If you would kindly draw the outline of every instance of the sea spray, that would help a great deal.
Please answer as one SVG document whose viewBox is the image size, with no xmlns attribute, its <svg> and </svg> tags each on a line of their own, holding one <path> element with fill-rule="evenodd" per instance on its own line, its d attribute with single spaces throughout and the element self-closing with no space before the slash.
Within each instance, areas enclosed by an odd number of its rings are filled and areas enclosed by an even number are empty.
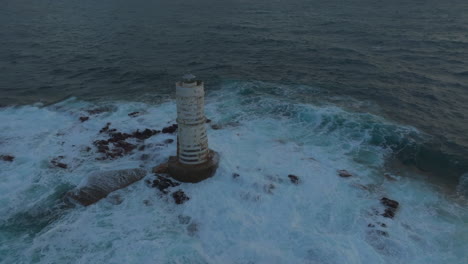
<svg viewBox="0 0 468 264">
<path fill-rule="evenodd" d="M 395 171 L 387 172 L 386 160 L 394 154 L 395 148 L 387 142 L 413 141 L 425 135 L 413 128 L 392 123 L 374 115 L 350 112 L 333 105 L 300 104 L 272 96 L 246 94 L 242 87 L 232 87 L 211 94 L 207 99 L 206 114 L 219 129 L 208 129 L 211 146 L 220 151 L 220 165 L 216 175 L 200 184 L 182 184 L 178 186 L 190 199 L 179 205 L 169 196 L 141 181 L 113 193 L 121 198 L 117 204 L 110 196 L 90 206 L 67 209 L 38 228 L 22 226 L 29 235 L 13 234 L 9 225 L 0 225 L 0 261 L 8 263 L 74 263 L 78 262 L 109 263 L 149 262 L 172 263 L 456 263 L 466 263 L 467 232 L 465 227 L 468 216 L 465 200 L 455 200 L 432 184 L 410 176 L 412 172 L 405 172 L 405 176 Z M 175 152 L 175 134 L 159 134 L 145 140 L 143 150 L 136 149 L 121 157 L 102 161 L 93 141 L 107 138 L 98 132 L 109 122 L 123 134 L 146 128 L 160 129 L 174 123 L 175 104 L 171 101 L 157 105 L 127 102 L 106 102 L 112 106 L 99 113 L 86 111 L 98 107 L 86 102 L 70 99 L 55 105 L 43 107 L 24 106 L 0 109 L 0 139 L 2 151 L 16 157 L 13 162 L 1 162 L 0 219 L 4 222 L 31 208 L 38 200 L 46 200 L 59 185 L 77 186 L 89 172 L 140 167 L 148 172 Z M 386 207 L 380 201 L 385 196 L 400 203 L 392 219 L 383 217 Z M 51 166 L 50 160 L 63 155 L 63 162 L 69 165 L 66 169 Z M 351 173 L 352 177 L 342 178 L 337 172 L 344 169 Z M 292 183 L 287 175 L 295 175 L 301 180 L 298 184 Z M 78 119 L 85 114 L 90 117 L 85 123 Z M 395 180 L 389 180 L 384 173 L 391 173 Z M 128 115 L 137 111 L 142 113 L 134 117 Z"/>
</svg>

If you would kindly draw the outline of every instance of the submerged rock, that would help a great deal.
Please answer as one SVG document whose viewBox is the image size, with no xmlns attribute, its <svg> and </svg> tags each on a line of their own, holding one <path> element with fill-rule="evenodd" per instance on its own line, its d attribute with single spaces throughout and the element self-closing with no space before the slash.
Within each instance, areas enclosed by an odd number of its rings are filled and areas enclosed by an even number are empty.
<svg viewBox="0 0 468 264">
<path fill-rule="evenodd" d="M 151 187 L 159 189 L 162 193 L 166 194 L 170 191 L 166 190 L 171 187 L 179 186 L 181 184 L 170 179 L 159 175 L 156 180 L 153 181 Z M 181 191 L 180 189 L 179 191 Z"/>
<path fill-rule="evenodd" d="M 89 120 L 89 117 L 85 116 L 83 116 L 78 119 L 82 122 L 86 122 L 85 121 Z"/>
<path fill-rule="evenodd" d="M 66 198 L 73 200 L 85 206 L 95 203 L 101 199 L 106 197 L 109 193 L 125 187 L 141 179 L 146 175 L 146 171 L 142 169 L 137 168 L 135 169 L 128 169 L 96 172 L 89 174 L 86 180 L 79 186 L 66 194 Z"/>
<path fill-rule="evenodd" d="M 177 131 L 178 127 L 178 125 L 176 124 L 172 124 L 171 126 L 165 127 L 162 129 L 162 133 L 167 133 L 171 134 Z"/>
<path fill-rule="evenodd" d="M 14 156 L 8 155 L 0 155 L 0 160 L 6 161 L 8 162 L 12 162 L 15 158 Z"/>
<path fill-rule="evenodd" d="M 61 156 L 58 156 L 60 157 L 57 157 L 51 160 L 50 163 L 55 167 L 61 168 L 63 169 L 67 169 L 68 167 L 68 165 L 64 163 L 63 163 L 59 161 L 65 157 Z"/>
<path fill-rule="evenodd" d="M 233 173 L 232 176 L 233 178 L 237 178 L 241 176 L 237 173 Z"/>
<path fill-rule="evenodd" d="M 163 143 L 168 144 L 172 143 L 175 141 L 172 139 L 167 139 L 163 141 L 165 142 Z"/>
<path fill-rule="evenodd" d="M 398 203 L 397 201 L 396 201 L 385 197 L 381 198 L 381 200 L 380 200 L 382 204 L 388 207 L 395 209 L 397 209 L 399 205 L 399 201 Z"/>
<path fill-rule="evenodd" d="M 344 177 L 345 178 L 353 176 L 351 173 L 346 170 L 338 170 L 338 174 L 340 177 Z"/>
<path fill-rule="evenodd" d="M 387 218 L 393 218 L 395 215 L 397 208 L 398 210 L 399 204 L 397 201 L 384 197 L 380 200 L 383 205 L 387 207 L 382 215 L 383 216 Z"/>
<path fill-rule="evenodd" d="M 107 133 L 110 137 L 106 140 L 97 140 L 92 143 L 97 147 L 97 152 L 104 154 L 105 155 L 97 159 L 101 160 L 118 158 L 128 154 L 138 147 L 138 146 L 125 141 L 131 138 L 135 138 L 139 140 L 144 140 L 149 138 L 161 132 L 162 131 L 156 130 L 146 129 L 142 131 L 138 130 L 130 134 L 126 133 L 119 132 L 115 129 L 110 129 L 111 123 L 107 123 L 105 127 L 103 127 L 98 133 Z M 139 150 L 143 150 L 145 146 L 140 146 Z"/>
<path fill-rule="evenodd" d="M 127 115 L 131 117 L 135 117 L 141 114 L 139 113 L 141 112 L 136 111 L 134 112 L 130 113 Z"/>
<path fill-rule="evenodd" d="M 295 175 L 291 174 L 289 175 L 288 176 L 288 177 L 292 183 L 297 185 L 298 183 L 299 185 L 299 177 Z"/>
<path fill-rule="evenodd" d="M 173 193 L 172 192 L 172 196 L 176 204 L 182 204 L 190 199 L 180 188 L 179 190 Z"/>
</svg>

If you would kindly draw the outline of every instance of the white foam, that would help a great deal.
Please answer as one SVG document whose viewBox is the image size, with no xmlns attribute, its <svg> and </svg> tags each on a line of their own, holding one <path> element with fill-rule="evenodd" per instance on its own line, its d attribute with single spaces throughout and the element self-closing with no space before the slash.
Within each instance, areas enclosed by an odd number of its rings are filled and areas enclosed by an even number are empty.
<svg viewBox="0 0 468 264">
<path fill-rule="evenodd" d="M 210 146 L 221 154 L 220 166 L 215 177 L 198 184 L 183 184 L 179 187 L 191 198 L 184 205 L 176 205 L 170 196 L 161 196 L 157 190 L 149 187 L 142 181 L 116 192 L 92 206 L 70 210 L 36 234 L 28 235 L 24 232 L 8 233 L 5 224 L 0 226 L 0 259 L 7 263 L 466 263 L 467 209 L 444 195 L 428 183 L 416 179 L 400 177 L 395 183 L 384 179 L 383 174 L 384 160 L 390 150 L 369 143 L 375 130 L 384 129 L 404 135 L 417 132 L 411 128 L 391 124 L 380 118 L 366 114 L 349 113 L 337 107 L 300 104 L 262 95 L 245 96 L 241 87 L 229 87 L 207 97 L 207 116 L 223 128 L 218 130 L 209 129 Z M 151 155 L 148 161 L 140 160 L 141 152 L 110 161 L 99 161 L 94 149 L 89 153 L 81 149 L 103 136 L 97 133 L 108 121 L 121 132 L 128 132 L 145 128 L 160 129 L 175 121 L 175 104 L 171 102 L 155 105 L 126 102 L 113 102 L 113 112 L 95 115 L 82 124 L 78 119 L 91 104 L 72 99 L 57 105 L 43 108 L 30 106 L 0 109 L 0 145 L 2 153 L 15 155 L 14 163 L 0 162 L 0 225 L 26 208 L 32 208 L 52 193 L 59 184 L 79 184 L 89 171 L 141 167 L 149 169 L 175 153 L 175 145 L 146 147 L 144 153 Z M 398 200 L 401 206 L 393 220 L 373 214 L 373 209 L 384 212 L 378 200 L 384 196 Z M 71 166 L 67 169 L 49 168 L 49 161 L 56 156 L 64 156 L 63 161 Z M 174 135 L 161 134 L 146 140 L 147 144 L 160 143 Z M 340 169 L 346 169 L 354 174 L 350 179 L 339 178 L 336 171 Z M 288 173 L 300 176 L 300 185 L 294 185 L 287 178 Z M 368 224 L 385 223 L 387 227 L 368 228 Z M 376 229 L 387 231 L 388 237 L 372 233 Z M 126 114 L 140 110 L 142 115 L 132 118 Z M 124 201 L 116 204 L 117 196 Z M 234 179 L 232 173 L 241 175 Z"/>
</svg>

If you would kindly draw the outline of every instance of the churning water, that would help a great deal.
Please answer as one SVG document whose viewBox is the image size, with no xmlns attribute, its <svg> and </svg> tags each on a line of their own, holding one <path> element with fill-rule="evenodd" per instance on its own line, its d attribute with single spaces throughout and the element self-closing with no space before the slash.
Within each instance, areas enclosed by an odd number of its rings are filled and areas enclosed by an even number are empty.
<svg viewBox="0 0 468 264">
<path fill-rule="evenodd" d="M 467 263 L 468 226 L 468 121 L 468 2 L 460 0 L 436 1 L 365 1 L 161 0 L 4 1 L 0 2 L 0 155 L 13 155 L 14 161 L 0 160 L 0 263 Z M 119 131 L 128 132 L 146 128 L 158 129 L 175 122 L 174 81 L 189 70 L 206 82 L 207 115 L 216 129 L 208 129 L 210 146 L 221 154 L 220 166 L 215 177 L 196 185 L 184 184 L 171 190 L 182 189 L 191 199 L 180 205 L 142 181 L 118 191 L 90 207 L 71 207 L 61 204 L 62 195 L 83 181 L 89 172 L 140 167 L 148 171 L 147 180 L 152 180 L 151 168 L 175 153 L 174 134 L 159 134 L 143 141 L 145 147 L 113 160 L 102 160 L 93 143 L 104 136 L 98 132 L 108 123 Z M 382 217 L 384 207 L 379 201 L 384 196 L 401 203 L 393 219 Z M 346 169 L 354 175 L 349 178 L 337 177 L 337 170 Z M 288 179 L 289 174 L 297 175 L 301 181 L 296 186 Z M 52 167 L 50 161 L 59 159 L 67 168 Z M 89 120 L 80 123 L 80 116 L 90 116 Z M 136 111 L 141 112 L 136 118 L 127 115 Z"/>
</svg>

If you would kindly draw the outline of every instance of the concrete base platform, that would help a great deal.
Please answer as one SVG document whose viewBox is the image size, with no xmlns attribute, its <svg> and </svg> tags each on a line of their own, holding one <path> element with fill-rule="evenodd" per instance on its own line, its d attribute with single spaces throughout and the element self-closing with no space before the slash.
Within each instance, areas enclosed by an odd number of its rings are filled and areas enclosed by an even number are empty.
<svg viewBox="0 0 468 264">
<path fill-rule="evenodd" d="M 210 151 L 210 157 L 209 161 L 203 164 L 195 165 L 191 165 L 183 164 L 179 162 L 177 157 L 173 156 L 169 157 L 168 166 L 168 171 L 170 176 L 176 180 L 181 182 L 185 182 L 196 183 L 206 179 L 213 176 L 218 166 L 219 160 L 219 154 L 211 149 Z"/>
</svg>

